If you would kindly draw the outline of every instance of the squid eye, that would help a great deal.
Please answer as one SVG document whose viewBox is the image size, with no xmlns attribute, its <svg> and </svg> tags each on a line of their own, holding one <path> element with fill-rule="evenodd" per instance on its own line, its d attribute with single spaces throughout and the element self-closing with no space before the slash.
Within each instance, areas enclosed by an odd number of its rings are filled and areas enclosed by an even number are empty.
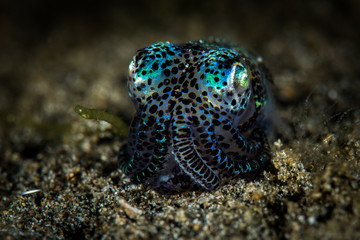
<svg viewBox="0 0 360 240">
<path fill-rule="evenodd" d="M 229 75 L 230 86 L 233 86 L 236 91 L 236 92 L 241 93 L 248 89 L 249 87 L 249 75 L 246 67 L 245 67 L 240 63 L 236 63 L 232 68 L 230 76 Z"/>
</svg>

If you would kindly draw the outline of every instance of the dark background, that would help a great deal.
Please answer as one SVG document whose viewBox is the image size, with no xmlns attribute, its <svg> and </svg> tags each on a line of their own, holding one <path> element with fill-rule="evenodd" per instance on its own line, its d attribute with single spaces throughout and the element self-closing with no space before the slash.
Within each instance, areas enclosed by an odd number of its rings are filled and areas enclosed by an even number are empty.
<svg viewBox="0 0 360 240">
<path fill-rule="evenodd" d="M 2 88 L 1 98 L 2 108 L 9 112 L 17 111 L 14 105 L 28 89 L 34 80 L 30 75 L 34 72 L 44 71 L 57 77 L 46 76 L 55 89 L 56 84 L 68 84 L 65 90 L 71 95 L 73 90 L 82 93 L 87 89 L 77 88 L 75 82 L 64 82 L 64 76 L 57 76 L 74 71 L 79 71 L 73 63 L 63 62 L 65 57 L 72 58 L 76 51 L 92 50 L 76 64 L 84 64 L 84 68 L 91 68 L 98 63 L 106 61 L 112 62 L 114 57 L 119 64 L 116 69 L 119 77 L 125 78 L 127 65 L 136 49 L 161 41 L 181 42 L 211 37 L 223 38 L 240 44 L 253 50 L 263 57 L 276 77 L 285 72 L 293 77 L 295 81 L 286 80 L 284 75 L 278 78 L 278 85 L 281 92 L 279 98 L 286 103 L 302 100 L 315 85 L 334 80 L 334 90 L 348 91 L 357 84 L 359 61 L 357 57 L 359 53 L 358 45 L 359 39 L 359 2 L 355 1 L 297 1 L 289 3 L 285 1 L 119 1 L 2 1 L 0 8 L 1 23 L 0 30 L 1 38 L 0 73 Z M 355 107 L 360 102 L 357 94 L 346 94 L 335 101 L 343 103 L 341 107 Z M 90 78 L 97 73 L 88 73 Z M 88 85 L 90 80 L 86 79 L 84 84 Z M 283 85 L 283 81 L 289 81 Z"/>
</svg>

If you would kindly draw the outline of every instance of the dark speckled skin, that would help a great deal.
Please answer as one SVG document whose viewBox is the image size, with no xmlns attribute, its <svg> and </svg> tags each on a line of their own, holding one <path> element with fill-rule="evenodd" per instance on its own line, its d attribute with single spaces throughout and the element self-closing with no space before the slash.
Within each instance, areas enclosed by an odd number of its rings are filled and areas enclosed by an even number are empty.
<svg viewBox="0 0 360 240">
<path fill-rule="evenodd" d="M 225 42 L 215 41 L 198 41 L 181 44 L 158 43 L 139 50 L 130 64 L 128 84 L 129 94 L 136 108 L 137 113 L 131 125 L 128 142 L 120 152 L 119 159 L 120 168 L 136 183 L 148 183 L 153 189 L 165 192 L 196 190 L 213 190 L 229 181 L 259 170 L 271 159 L 265 133 L 268 119 L 264 113 L 267 108 L 270 75 L 261 60 L 242 48 L 231 46 Z"/>
</svg>

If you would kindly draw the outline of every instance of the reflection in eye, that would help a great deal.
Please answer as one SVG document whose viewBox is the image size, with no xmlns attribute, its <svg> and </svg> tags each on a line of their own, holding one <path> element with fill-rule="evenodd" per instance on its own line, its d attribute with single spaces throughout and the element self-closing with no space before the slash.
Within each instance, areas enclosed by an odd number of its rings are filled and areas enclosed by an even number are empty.
<svg viewBox="0 0 360 240">
<path fill-rule="evenodd" d="M 233 66 L 233 68 L 230 77 L 233 82 L 233 84 L 232 84 L 237 91 L 238 92 L 240 93 L 246 90 L 249 86 L 249 78 L 247 70 L 242 64 L 238 63 Z"/>
</svg>

